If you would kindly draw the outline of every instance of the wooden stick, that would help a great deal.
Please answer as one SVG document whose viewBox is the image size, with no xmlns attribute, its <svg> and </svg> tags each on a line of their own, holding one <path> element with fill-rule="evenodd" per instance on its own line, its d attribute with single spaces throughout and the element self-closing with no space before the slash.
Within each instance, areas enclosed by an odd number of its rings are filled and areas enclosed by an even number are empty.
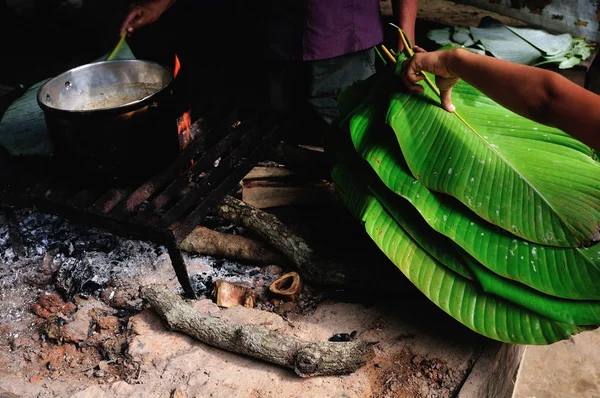
<svg viewBox="0 0 600 398">
<path fill-rule="evenodd" d="M 172 292 L 165 285 L 152 285 L 141 288 L 141 295 L 164 320 L 169 328 L 186 334 L 212 346 L 253 357 L 292 369 L 301 377 L 348 374 L 357 370 L 374 357 L 372 343 L 360 341 L 356 342 L 311 342 L 273 332 L 263 326 L 255 325 L 238 325 L 217 317 L 201 313 L 188 306 L 182 298 Z"/>
<path fill-rule="evenodd" d="M 285 258 L 265 244 L 261 242 L 241 236 L 214 231 L 205 227 L 199 226 L 190 233 L 180 244 L 180 248 L 185 251 L 239 260 L 245 260 L 267 264 L 281 264 L 287 262 Z"/>
</svg>

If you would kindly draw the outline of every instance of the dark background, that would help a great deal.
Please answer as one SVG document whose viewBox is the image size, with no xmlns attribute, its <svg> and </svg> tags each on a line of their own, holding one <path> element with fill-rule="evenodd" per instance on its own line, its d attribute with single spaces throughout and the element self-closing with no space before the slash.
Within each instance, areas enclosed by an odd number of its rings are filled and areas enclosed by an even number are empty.
<svg viewBox="0 0 600 398">
<path fill-rule="evenodd" d="M 262 45 L 260 28 L 262 24 L 260 10 L 255 2 L 223 1 L 224 6 L 214 7 L 211 1 L 178 0 L 158 21 L 139 30 L 126 40 L 138 59 L 153 60 L 173 69 L 175 53 L 180 58 L 182 68 L 178 79 L 187 90 L 197 95 L 210 96 L 226 88 L 242 89 L 244 85 L 257 83 L 263 70 L 260 65 Z M 119 28 L 127 13 L 130 2 L 123 0 L 81 0 L 81 7 L 73 7 L 69 1 L 49 0 L 13 0 L 8 2 L 0 0 L 0 47 L 2 52 L 0 66 L 0 85 L 26 88 L 39 81 L 54 76 L 71 68 L 96 60 L 113 49 L 119 39 Z"/>
</svg>

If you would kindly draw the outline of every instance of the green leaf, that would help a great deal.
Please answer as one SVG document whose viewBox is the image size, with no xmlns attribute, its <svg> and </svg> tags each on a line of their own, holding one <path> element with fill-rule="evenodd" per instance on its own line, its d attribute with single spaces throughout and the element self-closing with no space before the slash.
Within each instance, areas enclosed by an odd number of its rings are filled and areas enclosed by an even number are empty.
<svg viewBox="0 0 600 398">
<path fill-rule="evenodd" d="M 452 43 L 451 34 L 450 28 L 446 28 L 442 29 L 438 29 L 432 30 L 427 33 L 427 37 L 431 40 L 442 46 Z"/>
<path fill-rule="evenodd" d="M 588 248 L 563 248 L 534 244 L 511 234 L 482 219 L 452 197 L 431 191 L 415 179 L 409 169 L 398 146 L 393 130 L 384 123 L 385 106 L 381 105 L 391 94 L 391 90 L 386 91 L 380 90 L 377 95 L 381 98 L 380 102 L 359 109 L 350 117 L 351 137 L 355 150 L 368 162 L 379 178 L 391 191 L 402 197 L 418 210 L 424 220 L 436 231 L 450 238 L 477 260 L 492 271 L 506 278 L 518 281 L 539 291 L 553 296 L 574 299 L 600 299 L 600 242 Z"/>
<path fill-rule="evenodd" d="M 471 272 L 473 273 L 485 292 L 490 293 L 503 298 L 513 303 L 556 321 L 572 324 L 581 325 L 598 325 L 600 322 L 600 301 L 583 301 L 560 299 L 539 293 L 516 282 L 504 279 L 490 271 L 465 254 L 463 258 Z"/>
<path fill-rule="evenodd" d="M 544 55 L 539 50 L 512 32 L 504 25 L 498 21 L 485 17 L 479 27 L 470 27 L 471 35 L 476 42 L 480 42 L 485 48 L 485 50 L 494 55 L 495 57 L 513 62 L 530 65 L 538 61 Z"/>
<path fill-rule="evenodd" d="M 539 29 L 506 26 L 506 28 L 530 44 L 535 47 L 545 55 L 549 56 L 564 55 L 571 48 L 573 40 L 572 36 L 567 33 L 556 35 L 547 32 Z"/>
<path fill-rule="evenodd" d="M 393 128 L 407 163 L 413 175 L 427 188 L 454 196 L 480 217 L 524 239 L 541 244 L 564 247 L 578 247 L 599 240 L 598 226 L 600 222 L 600 166 L 594 159 L 591 149 L 559 130 L 544 126 L 519 116 L 503 108 L 466 83 L 460 82 L 453 90 L 453 103 L 473 129 L 469 127 L 454 114 L 446 112 L 439 105 L 439 99 L 428 86 L 423 95 L 401 91 L 393 94 L 386 120 Z"/>
<path fill-rule="evenodd" d="M 576 65 L 580 63 L 582 60 L 581 58 L 574 56 L 562 61 L 558 64 L 559 69 L 566 69 L 571 68 Z"/>
<path fill-rule="evenodd" d="M 468 47 L 474 44 L 473 38 L 472 38 L 470 34 L 470 30 L 468 28 L 460 27 L 455 27 L 452 36 L 452 40 L 457 43 L 465 47 Z"/>
<path fill-rule="evenodd" d="M 492 339 L 515 344 L 548 344 L 568 338 L 586 328 L 553 321 L 502 299 L 479 290 L 474 282 L 470 281 L 441 264 L 430 255 L 403 229 L 377 200 L 364 188 L 367 184 L 360 169 L 352 162 L 351 157 L 334 153 L 339 147 L 339 138 L 331 137 L 326 151 L 335 158 L 331 174 L 341 197 L 356 217 L 362 221 L 368 234 L 379 247 L 413 284 L 441 309 L 469 328 Z"/>
</svg>

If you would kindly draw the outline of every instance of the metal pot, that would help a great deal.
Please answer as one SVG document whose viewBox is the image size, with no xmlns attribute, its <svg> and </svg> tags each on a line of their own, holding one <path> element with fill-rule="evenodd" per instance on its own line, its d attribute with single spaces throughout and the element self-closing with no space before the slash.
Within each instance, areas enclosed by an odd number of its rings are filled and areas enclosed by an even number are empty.
<svg viewBox="0 0 600 398">
<path fill-rule="evenodd" d="M 83 174 L 83 178 L 96 177 L 105 180 L 126 179 L 146 176 L 170 160 L 178 152 L 178 143 L 175 108 L 172 86 L 173 78 L 170 70 L 154 62 L 138 60 L 118 60 L 92 63 L 69 70 L 48 81 L 39 89 L 37 100 L 44 113 L 49 135 L 54 145 L 54 155 L 60 164 L 75 174 Z"/>
</svg>

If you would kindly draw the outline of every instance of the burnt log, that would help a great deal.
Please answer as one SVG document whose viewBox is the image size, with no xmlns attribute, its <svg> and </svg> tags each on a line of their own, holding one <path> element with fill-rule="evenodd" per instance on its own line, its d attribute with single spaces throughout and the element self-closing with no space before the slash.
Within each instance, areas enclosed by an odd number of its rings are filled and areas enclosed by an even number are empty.
<svg viewBox="0 0 600 398">
<path fill-rule="evenodd" d="M 374 358 L 373 343 L 361 341 L 345 342 L 312 342 L 273 332 L 262 326 L 256 325 L 240 325 L 229 322 L 221 318 L 200 313 L 185 303 L 181 297 L 172 292 L 165 285 L 151 285 L 141 288 L 141 295 L 163 319 L 169 328 L 189 335 L 211 346 L 246 355 L 292 369 L 301 377 L 336 375 L 352 373 Z"/>
<path fill-rule="evenodd" d="M 199 226 L 190 233 L 180 244 L 180 248 L 185 251 L 214 256 L 215 257 L 223 257 L 238 260 L 244 260 L 266 264 L 281 264 L 287 261 L 283 256 L 276 252 L 267 245 L 259 241 L 236 235 L 214 231 L 205 227 Z"/>
</svg>

